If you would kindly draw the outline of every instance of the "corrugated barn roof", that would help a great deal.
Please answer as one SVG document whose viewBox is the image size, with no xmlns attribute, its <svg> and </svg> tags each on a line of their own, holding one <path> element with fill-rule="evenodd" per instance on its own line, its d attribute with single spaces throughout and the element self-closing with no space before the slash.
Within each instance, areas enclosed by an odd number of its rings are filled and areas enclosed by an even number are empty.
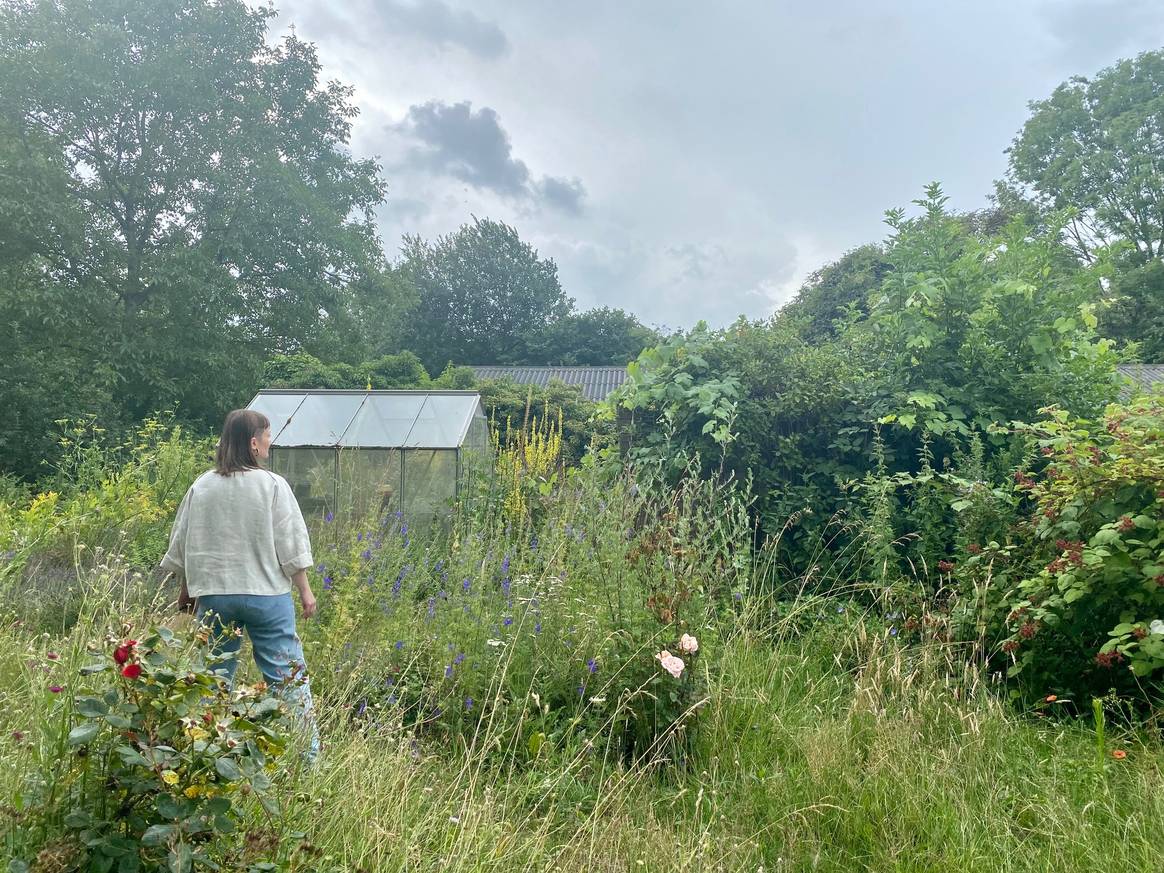
<svg viewBox="0 0 1164 873">
<path fill-rule="evenodd" d="M 508 379 L 518 384 L 546 387 L 553 378 L 569 385 L 581 386 L 584 397 L 592 401 L 604 400 L 627 379 L 626 367 L 608 366 L 572 366 L 550 367 L 506 366 L 472 366 L 475 376 L 481 379 Z"/>
</svg>

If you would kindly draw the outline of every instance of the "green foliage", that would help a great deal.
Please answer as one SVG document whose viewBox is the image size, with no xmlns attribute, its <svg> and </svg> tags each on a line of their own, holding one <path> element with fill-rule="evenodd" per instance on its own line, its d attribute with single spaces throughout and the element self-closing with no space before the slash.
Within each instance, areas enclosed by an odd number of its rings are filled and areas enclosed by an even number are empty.
<svg viewBox="0 0 1164 873">
<path fill-rule="evenodd" d="M 571 312 L 557 318 L 545 328 L 541 335 L 530 339 L 528 355 L 520 363 L 534 365 L 579 366 L 623 366 L 634 359 L 647 347 L 658 344 L 663 338 L 658 332 L 642 325 L 635 316 L 620 309 L 602 307 L 582 312 Z"/>
<path fill-rule="evenodd" d="M 264 687 L 241 687 L 231 694 L 214 669 L 216 662 L 208 650 L 205 630 L 189 641 L 161 626 L 140 641 L 111 638 L 81 671 L 81 683 L 58 694 L 48 733 L 37 747 L 36 773 L 22 799 L 27 831 L 20 840 L 29 861 L 47 844 L 68 860 L 66 869 L 187 872 L 226 861 L 242 807 L 258 799 L 273 816 L 279 812 L 270 794 L 272 766 L 287 746 L 288 727 L 279 700 L 266 695 Z"/>
<path fill-rule="evenodd" d="M 1164 218 L 1158 205 L 1164 200 L 1164 177 L 1157 162 L 1158 144 L 1164 136 L 1164 51 L 1151 51 L 1116 63 L 1091 78 L 1076 76 L 1058 86 L 1048 99 L 1031 103 L 1032 114 L 1010 148 L 1010 181 L 1031 191 L 1040 210 L 1076 210 L 1068 225 L 1066 239 L 1079 256 L 1090 260 L 1096 249 L 1116 240 L 1126 241 L 1146 260 L 1164 256 Z"/>
<path fill-rule="evenodd" d="M 886 275 L 892 268 L 881 246 L 868 244 L 845 253 L 842 257 L 812 273 L 793 299 L 781 311 L 781 317 L 798 322 L 800 335 L 810 342 L 827 340 L 837 335 L 838 323 L 855 315 L 859 318 L 867 316 L 870 298 L 879 290 Z"/>
<path fill-rule="evenodd" d="M 1143 264 L 1132 266 L 1122 264 L 1114 276 L 1109 293 L 1110 307 L 1100 312 L 1100 330 L 1104 335 L 1118 341 L 1137 344 L 1136 355 L 1142 363 L 1164 363 L 1164 259 L 1156 259 Z"/>
<path fill-rule="evenodd" d="M 931 185 L 916 219 L 892 211 L 884 277 L 863 318 L 857 309 L 836 324 L 833 340 L 809 342 L 796 310 L 761 323 L 740 322 L 721 332 L 698 330 L 643 353 L 611 405 L 634 411 L 633 460 L 681 469 L 687 456 L 699 455 L 705 471 L 753 478 L 759 516 L 766 534 L 781 541 L 781 557 L 795 576 L 843 553 L 853 557 L 854 520 L 868 533 L 868 508 L 853 487 L 872 471 L 874 428 L 880 424 L 885 476 L 897 477 L 889 495 L 891 527 L 878 534 L 886 544 L 911 535 L 917 547 L 898 551 L 899 562 L 941 560 L 960 534 L 949 504 L 963 498 L 954 482 L 941 483 L 942 497 L 931 491 L 958 460 L 978 451 L 986 489 L 995 487 L 1014 450 L 1013 440 L 997 429 L 1013 420 L 1032 420 L 1040 408 L 1053 402 L 1081 414 L 1093 414 L 1116 395 L 1115 354 L 1095 333 L 1098 280 L 1063 258 L 1056 229 L 1035 234 L 1014 221 L 997 237 L 982 240 L 973 224 L 947 211 L 941 189 Z M 839 521 L 828 555 L 815 553 L 823 532 Z M 921 487 L 903 501 L 895 491 L 910 482 Z M 888 571 L 882 549 L 878 574 Z M 878 565 L 871 552 L 867 569 Z"/>
<path fill-rule="evenodd" d="M 36 584 L 37 597 L 17 599 L 23 616 L 35 626 L 67 627 L 76 619 L 78 606 L 75 588 L 78 572 L 83 574 L 110 554 L 122 554 L 133 568 L 153 571 L 165 551 L 174 511 L 193 479 L 212 465 L 212 441 L 193 437 L 168 416 L 150 418 L 124 441 L 109 443 L 108 436 L 92 419 L 60 423 L 60 461 L 54 476 L 44 482 L 43 491 L 22 488 L 0 493 L 0 587 L 6 594 L 27 589 L 34 579 L 54 579 Z"/>
<path fill-rule="evenodd" d="M 1101 419 L 1076 419 L 1056 409 L 1042 422 L 1022 429 L 1034 437 L 1047 466 L 1038 474 L 1016 473 L 1016 485 L 1033 504 L 1033 525 L 1025 533 L 1031 554 L 1026 573 L 1013 591 L 1006 622 L 1010 633 L 1001 648 L 1015 659 L 1009 671 L 1038 693 L 1044 689 L 1081 695 L 1116 689 L 1122 694 L 1139 695 L 1139 679 L 1158 680 L 1164 667 L 1164 499 L 1164 400 L 1159 397 L 1136 400 L 1126 406 L 1111 406 Z"/>
<path fill-rule="evenodd" d="M 400 271 L 416 288 L 420 300 L 409 318 L 408 347 L 417 350 L 427 370 L 435 372 L 451 361 L 460 365 L 522 363 L 528 359 L 530 342 L 552 323 L 570 312 L 573 303 L 561 290 L 554 261 L 541 258 L 533 247 L 521 240 L 514 228 L 494 220 L 473 218 L 473 222 L 431 243 L 416 236 L 405 236 Z"/>
<path fill-rule="evenodd" d="M 689 478 L 677 490 L 621 481 L 612 486 L 592 472 L 576 471 L 542 496 L 541 512 L 510 524 L 487 502 L 457 518 L 448 545 L 414 539 L 406 517 L 355 529 L 326 524 L 317 536 L 320 573 L 325 574 L 318 621 L 306 630 L 308 644 L 342 655 L 317 673 L 319 695 L 343 693 L 369 731 L 387 731 L 401 724 L 423 737 L 485 745 L 485 752 L 520 762 L 583 744 L 615 760 L 682 754 L 706 678 L 682 640 L 684 633 L 697 638 L 704 652 L 717 648 L 713 620 L 716 607 L 731 604 L 732 586 L 742 586 L 748 564 L 740 555 L 750 536 L 746 511 L 736 490 Z M 664 671 L 657 655 L 665 649 L 686 663 L 678 678 Z"/>
<path fill-rule="evenodd" d="M 376 281 L 383 264 L 371 214 L 385 193 L 375 163 L 352 159 L 345 147 L 355 109 L 346 86 L 320 83 L 315 48 L 291 36 L 272 46 L 263 39 L 272 9 L 203 0 L 69 0 L 10 4 L 0 10 L 0 201 L 0 308 L 9 338 L 0 375 L 11 376 L 17 414 L 0 424 L 7 468 L 35 476 L 46 416 L 115 413 L 130 421 L 178 402 L 184 417 L 209 424 L 246 398 L 266 357 L 274 350 L 333 346 L 349 319 L 353 288 Z M 13 449 L 28 435 L 33 451 Z"/>
</svg>

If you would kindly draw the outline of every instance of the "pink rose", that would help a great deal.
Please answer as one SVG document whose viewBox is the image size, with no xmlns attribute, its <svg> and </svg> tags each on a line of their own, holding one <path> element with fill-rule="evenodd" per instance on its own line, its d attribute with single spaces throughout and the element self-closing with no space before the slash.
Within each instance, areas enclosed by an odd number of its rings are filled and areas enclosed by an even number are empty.
<svg viewBox="0 0 1164 873">
<path fill-rule="evenodd" d="M 673 655 L 668 650 L 663 650 L 656 655 L 663 668 L 675 678 L 679 678 L 685 667 L 685 665 L 682 659 Z"/>
<path fill-rule="evenodd" d="M 699 651 L 699 644 L 697 638 L 685 633 L 681 637 L 678 647 L 680 651 L 685 654 L 692 655 Z"/>
</svg>

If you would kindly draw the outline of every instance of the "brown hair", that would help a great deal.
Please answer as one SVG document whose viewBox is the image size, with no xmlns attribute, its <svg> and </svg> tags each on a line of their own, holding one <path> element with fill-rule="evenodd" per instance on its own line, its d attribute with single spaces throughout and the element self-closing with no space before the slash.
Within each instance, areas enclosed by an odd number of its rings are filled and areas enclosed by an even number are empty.
<svg viewBox="0 0 1164 873">
<path fill-rule="evenodd" d="M 269 419 L 262 413 L 246 409 L 236 409 L 227 414 L 217 449 L 215 467 L 217 473 L 226 476 L 239 471 L 258 468 L 259 464 L 251 449 L 250 440 L 270 426 Z"/>
</svg>

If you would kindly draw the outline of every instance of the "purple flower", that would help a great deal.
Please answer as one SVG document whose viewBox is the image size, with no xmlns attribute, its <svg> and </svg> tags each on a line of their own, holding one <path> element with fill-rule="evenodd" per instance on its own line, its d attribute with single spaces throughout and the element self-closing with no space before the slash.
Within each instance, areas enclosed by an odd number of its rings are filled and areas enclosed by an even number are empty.
<svg viewBox="0 0 1164 873">
<path fill-rule="evenodd" d="M 474 701 L 472 697 L 466 697 L 465 702 L 465 706 L 466 710 L 472 710 L 474 705 Z"/>
<path fill-rule="evenodd" d="M 370 549 L 366 549 L 361 553 L 361 557 L 365 560 L 370 560 L 372 555 Z"/>
<path fill-rule="evenodd" d="M 390 694 L 387 699 L 387 704 L 394 705 L 397 701 L 395 694 Z"/>
<path fill-rule="evenodd" d="M 358 716 L 362 716 L 366 712 L 367 708 L 367 703 L 366 699 L 361 701 L 356 714 Z"/>
<path fill-rule="evenodd" d="M 508 577 L 502 580 L 501 589 L 503 596 L 508 598 L 510 595 L 511 583 Z"/>
<path fill-rule="evenodd" d="M 889 631 L 890 635 L 895 637 L 898 633 L 898 629 L 895 627 L 891 627 Z"/>
<path fill-rule="evenodd" d="M 323 590 L 331 590 L 333 587 L 333 578 L 329 575 L 325 575 L 323 582 Z"/>
<path fill-rule="evenodd" d="M 578 695 L 580 697 L 584 696 L 585 692 L 585 683 L 580 683 L 577 689 Z"/>
<path fill-rule="evenodd" d="M 452 678 L 454 673 L 454 669 L 452 665 L 446 665 L 445 667 L 444 674 L 446 679 Z"/>
<path fill-rule="evenodd" d="M 364 536 L 364 532 L 359 532 L 357 535 L 357 541 L 362 541 Z"/>
<path fill-rule="evenodd" d="M 540 634 L 542 630 L 542 626 L 540 621 L 535 621 L 534 631 L 535 635 Z"/>
<path fill-rule="evenodd" d="M 436 607 L 435 602 L 435 598 L 430 597 L 427 602 L 427 618 L 432 619 L 435 615 Z"/>
<path fill-rule="evenodd" d="M 537 550 L 539 541 L 536 535 L 531 538 L 530 546 L 531 550 L 536 552 Z"/>
<path fill-rule="evenodd" d="M 465 659 L 465 653 L 459 653 L 454 659 L 453 664 L 458 667 Z"/>
<path fill-rule="evenodd" d="M 402 524 L 400 530 L 401 535 L 404 536 L 408 533 L 408 528 L 407 524 Z"/>
<path fill-rule="evenodd" d="M 405 644 L 403 640 L 397 640 L 394 647 L 397 651 L 402 650 Z"/>
<path fill-rule="evenodd" d="M 592 657 L 587 660 L 586 665 L 588 670 L 591 675 L 597 672 L 598 666 L 596 660 Z"/>
<path fill-rule="evenodd" d="M 462 582 L 462 586 L 463 592 L 468 593 L 470 592 L 471 585 L 470 580 L 467 576 Z"/>
<path fill-rule="evenodd" d="M 511 616 L 505 616 L 503 620 L 503 626 L 508 627 L 512 625 L 513 620 Z"/>
<path fill-rule="evenodd" d="M 329 523 L 333 522 L 334 518 L 334 513 L 329 510 L 325 515 L 325 522 Z"/>
<path fill-rule="evenodd" d="M 501 570 L 503 575 L 508 573 L 510 564 L 510 559 L 507 553 L 502 560 Z"/>
</svg>

